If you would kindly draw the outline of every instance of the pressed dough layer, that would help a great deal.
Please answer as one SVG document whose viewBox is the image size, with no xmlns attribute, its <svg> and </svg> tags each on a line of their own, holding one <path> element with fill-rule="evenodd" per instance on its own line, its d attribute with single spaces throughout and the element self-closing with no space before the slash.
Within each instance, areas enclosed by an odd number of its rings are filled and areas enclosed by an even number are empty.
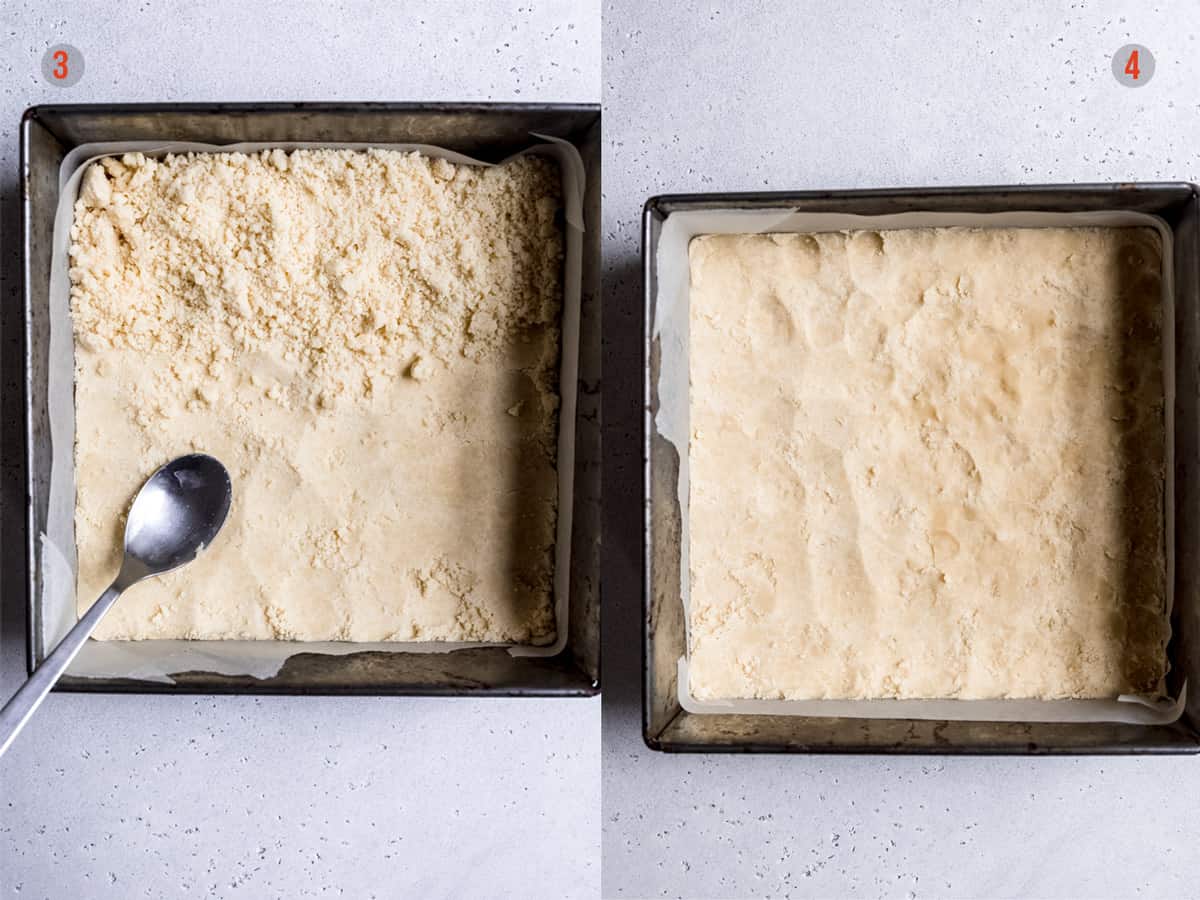
<svg viewBox="0 0 1200 900">
<path fill-rule="evenodd" d="M 696 698 L 1077 698 L 1155 691 L 1165 671 L 1165 576 L 1163 523 L 1165 448 L 1159 239 L 1152 229 L 954 229 L 840 233 L 701 236 L 690 244 L 690 689 Z"/>
<path fill-rule="evenodd" d="M 200 154 L 153 160 L 136 153 L 89 167 L 75 209 L 71 254 L 72 310 L 76 341 L 76 528 L 81 612 L 117 572 L 124 514 L 141 480 L 168 459 L 194 450 L 213 454 L 227 464 L 235 498 L 228 522 L 210 550 L 189 567 L 129 590 L 96 631 L 98 638 L 143 638 L 551 642 L 555 631 L 552 582 L 555 521 L 561 242 L 558 171 L 548 160 L 526 157 L 497 168 L 480 168 L 394 151 L 272 151 L 259 154 Z"/>
</svg>

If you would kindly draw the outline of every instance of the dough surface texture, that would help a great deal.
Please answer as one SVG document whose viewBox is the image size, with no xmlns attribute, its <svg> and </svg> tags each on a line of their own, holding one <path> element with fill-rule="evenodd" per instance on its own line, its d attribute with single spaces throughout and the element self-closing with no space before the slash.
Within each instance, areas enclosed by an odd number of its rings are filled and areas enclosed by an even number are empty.
<svg viewBox="0 0 1200 900">
<path fill-rule="evenodd" d="M 394 151 L 273 150 L 264 152 L 112 157 L 89 166 L 74 211 L 71 252 L 72 309 L 76 346 L 76 528 L 79 611 L 85 610 L 117 571 L 125 512 L 138 486 L 157 466 L 185 452 L 204 451 L 224 461 L 234 482 L 234 504 L 223 532 L 197 563 L 129 590 L 96 631 L 97 638 L 279 639 L 283 640 L 552 642 L 559 345 L 562 251 L 559 169 L 544 158 L 524 157 L 490 169 Z"/>
<path fill-rule="evenodd" d="M 1166 668 L 1164 493 L 1165 446 L 1160 241 L 1151 228 L 979 229 L 946 228 L 832 233 L 700 236 L 690 242 L 690 551 L 689 688 L 697 699 L 1087 698 L 1158 690 Z"/>
</svg>

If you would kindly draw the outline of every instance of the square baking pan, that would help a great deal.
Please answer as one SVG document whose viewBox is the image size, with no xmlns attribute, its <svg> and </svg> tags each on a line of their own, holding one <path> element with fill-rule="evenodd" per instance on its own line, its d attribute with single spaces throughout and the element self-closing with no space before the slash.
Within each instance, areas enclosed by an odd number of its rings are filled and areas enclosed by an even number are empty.
<svg viewBox="0 0 1200 900">
<path fill-rule="evenodd" d="M 173 683 L 139 678 L 63 678 L 57 689 L 83 691 L 409 695 L 586 696 L 599 692 L 599 503 L 600 481 L 599 385 L 600 345 L 599 252 L 601 129 L 599 106 L 585 104 L 312 103 L 59 105 L 31 107 L 20 122 L 24 268 L 26 453 L 28 504 L 25 526 L 26 578 L 23 588 L 28 609 L 27 644 L 30 671 L 45 656 L 39 600 L 44 576 L 39 545 L 47 519 L 50 455 L 47 397 L 49 337 L 48 305 L 53 225 L 59 194 L 59 169 L 65 155 L 78 145 L 104 141 L 183 141 L 222 144 L 242 142 L 311 142 L 414 143 L 441 146 L 484 161 L 497 162 L 531 144 L 531 132 L 561 138 L 576 146 L 586 169 L 577 411 L 574 423 L 575 445 L 573 515 L 566 646 L 553 657 L 515 657 L 501 647 L 466 648 L 448 652 L 406 652 L 403 648 L 336 655 L 306 652 L 302 642 L 273 677 L 264 678 L 199 671 L 171 673 Z"/>
<path fill-rule="evenodd" d="M 996 187 L 658 196 L 647 201 L 643 214 L 644 384 L 644 441 L 643 496 L 647 508 L 643 541 L 643 737 L 650 749 L 673 752 L 888 753 L 905 754 L 1163 754 L 1200 752 L 1200 552 L 1200 295 L 1200 193 L 1192 183 Z M 1173 436 L 1168 491 L 1174 497 L 1173 542 L 1167 557 L 1175 559 L 1167 689 L 1175 697 L 1187 681 L 1191 686 L 1181 717 L 1169 725 L 1151 725 L 1099 722 L 995 722 L 690 712 L 680 704 L 677 663 L 687 650 L 681 579 L 683 524 L 679 498 L 680 458 L 676 447 L 656 427 L 663 348 L 653 329 L 658 296 L 656 260 L 664 222 L 675 212 L 746 210 L 757 212 L 873 216 L 919 213 L 933 218 L 926 224 L 962 224 L 961 217 L 1002 213 L 1068 214 L 1133 213 L 1157 216 L 1169 237 L 1174 299 L 1174 375 Z"/>
</svg>

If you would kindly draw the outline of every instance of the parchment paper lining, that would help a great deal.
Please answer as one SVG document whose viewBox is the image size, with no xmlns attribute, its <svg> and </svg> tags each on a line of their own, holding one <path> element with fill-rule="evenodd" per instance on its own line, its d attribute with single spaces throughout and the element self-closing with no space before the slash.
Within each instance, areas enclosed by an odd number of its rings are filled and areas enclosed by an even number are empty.
<svg viewBox="0 0 1200 900">
<path fill-rule="evenodd" d="M 565 647 L 567 636 L 580 311 L 585 170 L 579 152 L 568 141 L 531 132 L 541 142 L 513 155 L 538 154 L 556 159 L 562 172 L 565 229 L 563 299 L 561 332 L 559 434 L 557 457 L 558 487 L 554 584 L 556 640 L 545 646 L 468 642 L 328 642 L 155 640 L 143 641 L 88 641 L 66 672 L 79 677 L 118 677 L 172 683 L 171 672 L 199 671 L 264 678 L 276 675 L 288 658 L 297 653 L 341 655 L 368 651 L 438 653 L 477 647 L 506 647 L 511 656 L 556 656 Z M 85 166 L 102 157 L 137 151 L 149 156 L 191 152 L 255 152 L 272 148 L 387 149 L 418 152 L 459 164 L 492 166 L 450 150 L 430 145 L 304 142 L 261 142 L 220 145 L 184 142 L 129 141 L 84 144 L 70 151 L 61 164 L 59 202 L 55 217 L 49 301 L 50 336 L 47 398 L 52 450 L 46 532 L 41 535 L 43 583 L 41 593 L 42 652 L 56 644 L 77 621 L 74 516 L 74 344 L 69 305 L 68 253 L 73 208 Z"/>
<path fill-rule="evenodd" d="M 674 212 L 662 224 L 655 262 L 658 287 L 652 333 L 660 342 L 661 362 L 657 387 L 659 403 L 654 422 L 660 435 L 675 446 L 680 460 L 678 490 L 681 518 L 680 582 L 687 641 L 690 649 L 689 409 L 689 243 L 695 235 L 878 230 L 923 227 L 1153 227 L 1161 236 L 1163 279 L 1164 406 L 1166 411 L 1166 460 L 1164 536 L 1167 566 L 1166 614 L 1173 606 L 1174 561 L 1174 299 L 1171 233 L 1165 222 L 1156 216 L 1125 211 L 1065 213 L 1026 211 L 999 213 L 908 213 L 874 216 L 780 210 L 728 209 Z M 1186 694 L 1186 682 L 1177 698 L 1166 696 L 1164 685 L 1156 695 L 1123 695 L 1115 699 L 1063 700 L 751 700 L 701 701 L 691 697 L 686 656 L 678 662 L 678 702 L 691 713 L 785 715 L 828 717 L 929 719 L 974 721 L 1171 723 L 1182 715 Z"/>
</svg>

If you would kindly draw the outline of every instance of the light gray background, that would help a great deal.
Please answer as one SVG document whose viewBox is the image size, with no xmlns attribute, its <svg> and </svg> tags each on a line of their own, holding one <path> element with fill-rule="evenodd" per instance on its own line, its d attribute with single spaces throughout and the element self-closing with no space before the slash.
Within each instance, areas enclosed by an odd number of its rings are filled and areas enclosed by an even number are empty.
<svg viewBox="0 0 1200 900">
<path fill-rule="evenodd" d="M 595 896 L 598 877 L 598 703 L 586 701 L 54 697 L 0 764 L 0 892 L 5 896 L 505 896 L 531 878 L 530 896 Z M 964 4 L 932 14 L 927 4 L 810 2 L 674 5 L 624 0 L 605 6 L 604 93 L 607 141 L 605 200 L 607 361 L 623 357 L 638 340 L 637 214 L 644 198 L 657 192 L 1200 177 L 1199 10 L 1190 2 Z M 1022 760 L 667 757 L 646 751 L 639 737 L 637 681 L 637 368 L 609 365 L 605 370 L 606 466 L 604 797 L 605 894 L 611 896 L 1180 896 L 1194 893 L 1200 862 L 1197 760 Z M 16 125 L 21 110 L 32 103 L 100 100 L 409 99 L 595 100 L 600 57 L 595 11 L 589 3 L 523 3 L 522 13 L 480 0 L 458 4 L 258 3 L 251 18 L 240 3 L 0 3 L 0 202 L 4 504 L 23 504 L 14 433 L 19 417 Z M 8 589 L 21 555 L 8 528 L 3 534 L 0 693 L 7 694 L 23 675 L 22 602 Z M 58 39 L 76 43 L 88 56 L 85 80 L 67 91 L 40 85 L 40 53 Z M 1159 62 L 1153 83 L 1136 92 L 1118 87 L 1109 70 L 1109 54 L 1129 40 L 1147 44 Z"/>
<path fill-rule="evenodd" d="M 605 455 L 603 883 L 606 897 L 898 896 L 963 897 L 1197 896 L 1200 867 L 1200 759 L 1013 759 L 664 756 L 647 750 L 640 740 L 638 684 L 640 385 L 635 345 L 641 330 L 638 218 L 643 200 L 656 193 L 1200 178 L 1200 5 L 1194 2 L 1025 0 L 1021 2 L 719 2 L 667 4 L 616 0 L 604 4 L 605 203 Z M 1110 70 L 1110 54 L 1128 42 L 1145 43 L 1158 59 L 1154 81 L 1137 91 L 1119 86 Z"/>
<path fill-rule="evenodd" d="M 599 890 L 599 700 L 515 700 L 181 697 L 53 695 L 0 763 L 0 896 L 21 898 L 246 897 L 595 897 Z M 0 694 L 6 698 L 24 676 L 24 615 L 16 581 L 24 556 L 10 513 L 24 505 L 20 437 L 18 120 L 25 106 L 45 102 L 235 100 L 478 100 L 594 102 L 600 98 L 599 8 L 595 2 L 280 2 L 0 2 L 0 194 L 2 198 L 3 504 Z M 71 42 L 86 54 L 86 72 L 79 85 L 65 90 L 42 83 L 40 65 L 45 48 L 55 42 Z"/>
</svg>

